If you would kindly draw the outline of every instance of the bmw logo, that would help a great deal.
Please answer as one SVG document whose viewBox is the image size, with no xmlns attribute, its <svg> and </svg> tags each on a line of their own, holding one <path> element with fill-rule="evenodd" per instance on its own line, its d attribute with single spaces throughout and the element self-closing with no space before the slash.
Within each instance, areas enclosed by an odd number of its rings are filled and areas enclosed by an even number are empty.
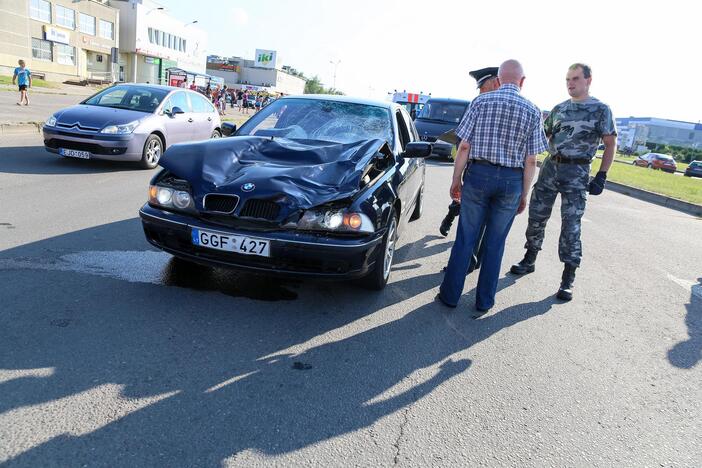
<svg viewBox="0 0 702 468">
<path fill-rule="evenodd" d="M 246 183 L 242 185 L 241 188 L 244 192 L 250 192 L 254 190 L 255 189 L 255 185 L 252 183 Z"/>
</svg>

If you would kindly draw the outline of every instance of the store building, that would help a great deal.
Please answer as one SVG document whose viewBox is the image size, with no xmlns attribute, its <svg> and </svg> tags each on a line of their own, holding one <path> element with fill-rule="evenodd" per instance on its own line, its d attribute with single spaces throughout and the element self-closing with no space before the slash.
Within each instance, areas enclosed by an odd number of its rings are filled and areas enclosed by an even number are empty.
<svg viewBox="0 0 702 468">
<path fill-rule="evenodd" d="M 209 56 L 207 64 L 207 74 L 222 78 L 229 88 L 240 89 L 246 89 L 258 91 L 266 91 L 272 93 L 282 93 L 286 95 L 303 95 L 306 81 L 302 78 L 288 72 L 289 67 L 277 68 L 276 57 L 276 52 L 257 49 L 255 60 L 249 60 L 238 57 L 227 58 L 218 56 Z"/>
<path fill-rule="evenodd" d="M 35 77 L 42 77 L 52 81 L 89 80 L 111 82 L 116 71 L 113 61 L 117 59 L 116 48 L 119 42 L 119 19 L 118 10 L 110 6 L 107 0 L 1 0 L 0 5 L 0 74 L 11 75 L 19 59 L 23 59 Z"/>
<path fill-rule="evenodd" d="M 618 134 L 618 147 L 623 150 L 636 150 L 642 148 L 648 143 L 695 148 L 702 148 L 702 124 L 649 117 L 638 118 L 634 117 L 616 119 Z"/>
<path fill-rule="evenodd" d="M 129 82 L 145 82 L 176 85 L 180 83 L 168 83 L 168 69 L 173 67 L 192 72 L 192 75 L 204 74 L 206 69 L 207 32 L 198 28 L 196 18 L 186 21 L 182 21 L 171 16 L 166 8 L 160 4 L 151 0 L 111 1 L 111 4 L 119 9 L 120 19 L 119 68 L 119 80 Z"/>
</svg>

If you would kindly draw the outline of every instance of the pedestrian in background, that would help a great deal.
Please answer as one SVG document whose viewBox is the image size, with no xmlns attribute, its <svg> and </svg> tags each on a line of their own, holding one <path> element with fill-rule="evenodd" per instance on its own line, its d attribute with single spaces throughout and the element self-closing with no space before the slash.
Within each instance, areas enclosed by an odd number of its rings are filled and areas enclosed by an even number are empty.
<svg viewBox="0 0 702 468">
<path fill-rule="evenodd" d="M 23 104 L 27 107 L 29 105 L 28 94 L 28 90 L 32 84 L 32 79 L 30 70 L 26 66 L 25 61 L 20 59 L 18 62 L 19 67 L 15 67 L 12 82 L 17 84 L 20 95 L 20 101 L 16 103 L 19 106 Z"/>
<path fill-rule="evenodd" d="M 236 91 L 236 93 L 237 107 L 240 112 L 242 111 L 243 99 L 243 93 L 240 88 L 239 90 Z"/>
<path fill-rule="evenodd" d="M 545 132 L 549 139 L 548 156 L 544 161 L 531 198 L 525 248 L 527 249 L 524 258 L 510 270 L 513 274 L 522 275 L 535 271 L 535 261 L 544 239 L 545 229 L 557 195 L 561 195 L 561 227 L 558 248 L 560 261 L 565 263 L 557 298 L 567 301 L 572 300 L 575 271 L 580 266 L 582 254 L 581 233 L 581 220 L 585 210 L 587 194 L 598 195 L 602 193 L 606 182 L 606 175 L 613 161 L 616 145 L 616 126 L 609 106 L 588 94 L 592 79 L 591 68 L 587 65 L 578 62 L 569 67 L 566 77 L 567 90 L 571 98 L 555 106 L 544 122 Z M 589 182 L 590 165 L 601 140 L 605 147 L 599 173 Z"/>
<path fill-rule="evenodd" d="M 244 114 L 247 114 L 248 116 L 248 108 L 249 94 L 247 90 L 243 92 L 242 99 L 244 111 Z"/>
<path fill-rule="evenodd" d="M 536 168 L 536 156 L 547 149 L 540 109 L 519 94 L 525 78 L 521 64 L 515 60 L 508 60 L 499 67 L 498 77 L 500 86 L 498 90 L 480 95 L 474 99 L 456 131 L 456 135 L 462 140 L 457 153 L 450 193 L 452 199 L 462 203 L 456 237 L 437 299 L 448 307 L 456 307 L 462 293 L 471 256 L 482 225 L 486 222 L 485 249 L 477 286 L 475 306 L 479 313 L 486 313 L 494 304 L 505 241 L 515 216 L 525 210 L 527 197 Z M 470 159 L 470 166 L 464 171 Z"/>
</svg>

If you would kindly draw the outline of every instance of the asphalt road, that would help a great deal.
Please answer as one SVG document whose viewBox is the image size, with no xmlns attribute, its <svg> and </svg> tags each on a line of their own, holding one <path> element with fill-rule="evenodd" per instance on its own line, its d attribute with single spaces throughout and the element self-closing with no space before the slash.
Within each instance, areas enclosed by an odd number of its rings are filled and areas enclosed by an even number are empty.
<svg viewBox="0 0 702 468">
<path fill-rule="evenodd" d="M 565 305 L 553 299 L 562 273 L 556 250 L 559 222 L 554 216 L 535 273 L 519 279 L 504 274 L 494 309 L 481 319 L 471 319 L 476 274 L 468 277 L 460 307 L 450 311 L 433 302 L 455 231 L 445 240 L 436 231 L 445 211 L 451 167 L 444 163 L 429 162 L 424 216 L 404 232 L 389 286 L 378 294 L 347 283 L 287 282 L 206 269 L 186 270 L 146 244 L 137 216 L 151 174 L 118 164 L 64 160 L 43 151 L 38 135 L 3 141 L 0 154 L 0 461 L 8 466 L 347 466 L 681 466 L 702 467 L 702 253 L 699 242 L 702 220 L 610 192 L 590 199 L 584 222 L 585 259 L 576 279 L 576 299 Z M 502 271 L 521 257 L 526 216 L 519 216 L 509 236 Z"/>
</svg>

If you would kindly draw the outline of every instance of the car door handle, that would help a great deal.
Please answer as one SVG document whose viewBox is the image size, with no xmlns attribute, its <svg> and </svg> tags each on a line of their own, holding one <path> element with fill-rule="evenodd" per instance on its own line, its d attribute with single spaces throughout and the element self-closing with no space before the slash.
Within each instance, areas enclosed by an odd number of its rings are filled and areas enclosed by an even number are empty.
<svg viewBox="0 0 702 468">
<path fill-rule="evenodd" d="M 189 118 L 188 121 L 190 123 L 194 122 L 193 121 L 193 118 Z"/>
<path fill-rule="evenodd" d="M 212 121 L 212 117 L 208 117 L 207 119 L 208 121 Z"/>
</svg>

